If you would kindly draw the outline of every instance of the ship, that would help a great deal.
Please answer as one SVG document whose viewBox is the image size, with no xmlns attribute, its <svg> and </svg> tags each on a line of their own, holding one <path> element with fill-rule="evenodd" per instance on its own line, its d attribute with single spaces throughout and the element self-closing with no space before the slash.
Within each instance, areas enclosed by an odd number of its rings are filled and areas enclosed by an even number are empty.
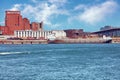
<svg viewBox="0 0 120 80">
<path fill-rule="evenodd" d="M 54 36 L 52 36 L 48 38 L 48 44 L 82 44 L 87 43 L 85 44 L 94 43 L 92 44 L 96 43 L 94 44 L 101 43 L 111 43 L 112 42 L 112 38 L 110 37 L 102 36 L 104 37 L 90 38 L 76 38 L 78 39 L 74 38 L 70 38 L 66 37 L 62 38 L 57 38 Z"/>
</svg>

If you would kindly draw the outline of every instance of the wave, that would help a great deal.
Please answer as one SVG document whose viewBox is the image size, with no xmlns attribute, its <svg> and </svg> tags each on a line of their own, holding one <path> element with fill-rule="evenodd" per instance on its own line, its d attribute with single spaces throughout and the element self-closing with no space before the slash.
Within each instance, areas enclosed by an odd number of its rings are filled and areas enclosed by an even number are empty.
<svg viewBox="0 0 120 80">
<path fill-rule="evenodd" d="M 33 53 L 46 52 L 51 52 L 56 51 L 54 52 L 59 51 L 64 51 L 75 50 L 73 49 L 44 49 L 46 50 L 41 50 L 29 51 L 16 52 L 0 52 L 0 55 L 4 55 L 13 54 L 22 54 L 27 53 L 25 54 Z"/>
<path fill-rule="evenodd" d="M 4 55 L 17 54 L 28 54 L 32 53 L 36 54 L 34 53 L 45 52 L 50 52 L 54 50 L 51 50 L 47 49 L 49 50 L 45 50 L 33 51 L 29 51 L 17 52 L 0 52 L 0 55 Z"/>
<path fill-rule="evenodd" d="M 29 52 L 0 52 L 0 55 L 4 55 L 13 54 L 20 54 L 27 53 L 31 53 Z"/>
</svg>

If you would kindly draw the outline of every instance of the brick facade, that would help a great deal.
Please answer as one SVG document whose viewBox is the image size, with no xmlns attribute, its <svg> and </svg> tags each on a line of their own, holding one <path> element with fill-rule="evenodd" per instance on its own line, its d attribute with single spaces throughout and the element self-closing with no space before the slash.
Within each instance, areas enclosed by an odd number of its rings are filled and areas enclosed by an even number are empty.
<svg viewBox="0 0 120 80">
<path fill-rule="evenodd" d="M 5 26 L 0 26 L 0 30 L 2 33 L 2 35 L 14 35 L 14 31 L 17 30 L 36 30 L 34 31 L 39 30 L 43 29 L 42 28 L 42 21 L 41 23 L 37 23 L 35 22 L 30 25 L 30 23 L 29 19 L 25 18 L 22 18 L 22 16 L 20 12 L 21 11 L 6 11 L 5 22 Z"/>
</svg>

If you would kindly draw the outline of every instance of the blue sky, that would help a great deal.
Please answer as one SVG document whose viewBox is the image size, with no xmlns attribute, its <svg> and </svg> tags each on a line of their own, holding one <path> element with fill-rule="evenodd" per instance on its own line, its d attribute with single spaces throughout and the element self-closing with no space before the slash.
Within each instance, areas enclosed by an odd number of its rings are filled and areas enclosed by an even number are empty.
<svg viewBox="0 0 120 80">
<path fill-rule="evenodd" d="M 39 22 L 43 21 L 44 23 L 44 29 L 47 30 L 55 30 L 72 29 L 84 29 L 84 31 L 96 31 L 100 29 L 102 27 L 106 25 L 114 26 L 116 27 L 120 27 L 120 1 L 118 0 L 1 0 L 0 3 L 1 3 L 0 8 L 0 24 L 3 25 L 4 25 L 5 11 L 8 10 L 20 10 L 23 17 L 27 17 L 31 22 Z"/>
</svg>

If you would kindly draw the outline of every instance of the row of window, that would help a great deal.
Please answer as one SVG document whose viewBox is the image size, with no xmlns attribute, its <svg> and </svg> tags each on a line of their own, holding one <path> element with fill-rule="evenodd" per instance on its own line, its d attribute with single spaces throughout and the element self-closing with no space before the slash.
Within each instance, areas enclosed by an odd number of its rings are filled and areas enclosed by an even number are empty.
<svg viewBox="0 0 120 80">
<path fill-rule="evenodd" d="M 47 32 L 35 31 L 15 31 L 15 36 L 18 37 L 39 37 L 37 38 L 41 37 L 45 37 L 46 38 L 49 34 L 53 33 L 49 31 Z"/>
</svg>

